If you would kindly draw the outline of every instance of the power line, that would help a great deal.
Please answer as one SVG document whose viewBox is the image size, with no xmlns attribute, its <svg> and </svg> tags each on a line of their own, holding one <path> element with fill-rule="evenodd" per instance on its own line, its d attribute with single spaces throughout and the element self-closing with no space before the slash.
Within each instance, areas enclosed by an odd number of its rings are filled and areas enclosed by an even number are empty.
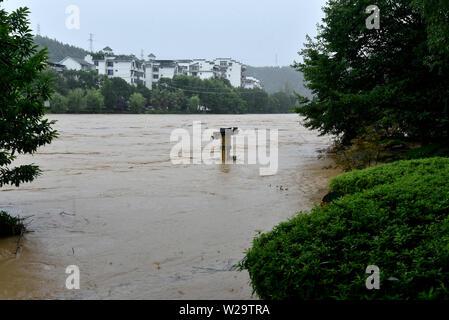
<svg viewBox="0 0 449 320">
<path fill-rule="evenodd" d="M 177 90 L 181 90 L 187 92 L 203 94 L 231 94 L 229 95 L 235 94 L 239 94 L 237 95 L 243 94 L 247 94 L 252 95 L 250 94 L 255 94 L 255 92 L 244 92 L 224 91 L 209 91 L 188 89 L 184 88 L 176 87 L 166 84 L 161 84 L 162 87 L 169 88 Z M 218 90 L 222 90 L 220 89 L 215 89 Z"/>
</svg>

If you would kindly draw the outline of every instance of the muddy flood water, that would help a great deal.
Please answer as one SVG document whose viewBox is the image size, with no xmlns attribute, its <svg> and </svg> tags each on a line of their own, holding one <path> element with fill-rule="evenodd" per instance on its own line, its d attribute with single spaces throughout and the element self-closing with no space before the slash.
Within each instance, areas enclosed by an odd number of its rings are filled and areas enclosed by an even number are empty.
<svg viewBox="0 0 449 320">
<path fill-rule="evenodd" d="M 268 232 L 277 224 L 294 216 L 298 211 L 310 209 L 327 190 L 328 180 L 337 172 L 322 168 L 330 164 L 323 160 L 318 160 L 316 151 L 329 145 L 329 139 L 301 126 L 297 115 L 206 115 L 202 116 L 172 115 L 73 115 L 49 116 L 58 121 L 56 126 L 61 136 L 50 145 L 40 149 L 37 155 L 21 157 L 20 163 L 37 163 L 44 173 L 36 180 L 19 188 L 7 187 L 0 188 L 0 209 L 15 215 L 28 216 L 32 232 L 25 235 L 20 242 L 21 249 L 16 256 L 18 238 L 0 240 L 0 299 L 257 299 L 252 293 L 247 272 L 237 271 L 232 267 L 241 260 L 258 231 Z M 277 175 L 261 176 L 257 165 L 174 165 L 170 160 L 170 152 L 175 143 L 170 143 L 170 133 L 177 128 L 192 130 L 192 121 L 201 121 L 204 128 L 237 127 L 244 129 L 279 129 L 279 169 Z M 66 267 L 73 264 L 80 268 L 81 289 L 72 291 L 66 289 Z"/>
</svg>

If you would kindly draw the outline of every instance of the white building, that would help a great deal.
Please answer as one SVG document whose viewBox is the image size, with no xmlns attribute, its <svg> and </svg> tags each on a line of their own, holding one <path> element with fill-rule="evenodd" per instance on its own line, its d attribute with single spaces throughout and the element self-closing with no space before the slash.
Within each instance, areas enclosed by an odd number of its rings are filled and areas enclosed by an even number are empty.
<svg viewBox="0 0 449 320">
<path fill-rule="evenodd" d="M 193 60 L 188 59 L 185 59 L 181 60 L 176 60 L 176 62 L 178 66 L 177 74 L 180 75 L 189 75 L 189 70 L 191 63 L 192 65 Z"/>
<path fill-rule="evenodd" d="M 253 77 L 247 77 L 244 79 L 243 86 L 246 89 L 256 89 L 254 88 L 262 89 L 261 81 Z"/>
<path fill-rule="evenodd" d="M 208 61 L 204 59 L 196 59 L 194 60 L 193 60 L 189 67 L 188 73 L 187 74 L 191 76 L 195 76 L 198 77 L 203 80 L 213 78 L 217 76 L 216 70 L 214 62 Z"/>
<path fill-rule="evenodd" d="M 196 59 L 190 60 L 186 59 L 182 60 L 155 60 L 155 55 L 149 55 L 149 61 L 145 62 L 146 70 L 146 83 L 148 88 L 152 89 L 153 84 L 158 82 L 162 78 L 166 78 L 173 79 L 174 76 L 184 74 L 182 75 L 196 76 L 203 80 L 217 77 L 221 77 L 229 80 L 232 86 L 237 87 L 242 87 L 244 82 L 245 76 L 246 66 L 241 63 L 230 58 L 223 58 L 210 61 L 203 59 Z"/>
<path fill-rule="evenodd" d="M 219 58 L 214 60 L 215 65 L 218 69 L 217 71 L 219 76 L 224 77 L 222 78 L 228 79 L 233 87 L 242 87 L 245 76 L 246 66 L 241 63 L 230 58 Z"/>
<path fill-rule="evenodd" d="M 71 57 L 67 57 L 65 58 L 59 62 L 59 65 L 63 65 L 67 70 L 86 71 L 90 71 L 95 70 L 95 66 L 91 63 L 82 59 L 75 58 Z"/>
<path fill-rule="evenodd" d="M 139 83 L 145 84 L 146 79 L 146 71 L 144 62 L 140 60 L 133 55 L 114 55 L 112 49 L 108 47 L 103 49 L 103 54 L 92 56 L 89 55 L 85 57 L 86 61 L 93 64 L 100 75 L 106 75 L 110 78 L 123 78 L 128 84 L 135 85 Z"/>
<path fill-rule="evenodd" d="M 123 79 L 133 86 L 143 82 L 149 89 L 153 89 L 153 84 L 159 82 L 160 79 L 165 78 L 173 79 L 177 75 L 181 75 L 196 76 L 203 80 L 221 77 L 227 79 L 233 87 L 257 88 L 261 88 L 260 81 L 251 77 L 245 78 L 246 66 L 239 62 L 230 58 L 219 58 L 211 61 L 204 59 L 162 60 L 157 60 L 153 54 L 148 55 L 148 61 L 144 61 L 140 60 L 133 55 L 114 55 L 113 50 L 109 47 L 105 47 L 100 54 L 86 56 L 84 60 L 75 58 L 67 57 L 59 63 L 69 70 L 81 70 L 85 71 L 96 70 L 101 75 L 106 75 L 111 78 L 119 77 Z"/>
<path fill-rule="evenodd" d="M 151 54 L 149 57 L 149 61 L 145 62 L 146 78 L 146 86 L 151 90 L 153 86 L 153 83 L 157 83 L 161 78 L 166 78 L 173 79 L 176 74 L 177 76 L 179 67 L 176 61 L 172 60 L 155 60 L 155 56 Z"/>
</svg>

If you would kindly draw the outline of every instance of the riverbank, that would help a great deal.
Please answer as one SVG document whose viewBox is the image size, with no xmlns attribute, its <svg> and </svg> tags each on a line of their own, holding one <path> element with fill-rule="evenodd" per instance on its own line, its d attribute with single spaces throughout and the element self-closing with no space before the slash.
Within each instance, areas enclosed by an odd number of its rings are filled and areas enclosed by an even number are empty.
<svg viewBox="0 0 449 320">
<path fill-rule="evenodd" d="M 247 254 L 240 268 L 250 271 L 252 285 L 261 298 L 271 300 L 329 300 L 409 300 L 448 299 L 449 291 L 446 287 L 449 276 L 447 261 L 449 254 L 449 240 L 447 236 L 449 201 L 449 158 L 429 158 L 419 160 L 401 161 L 344 174 L 333 179 L 330 184 L 331 191 L 345 195 L 333 203 L 312 209 L 310 213 L 301 211 L 295 218 L 276 226 L 273 230 L 255 239 L 252 248 Z M 368 290 L 366 270 L 370 265 L 380 275 L 377 281 L 381 290 Z"/>
</svg>

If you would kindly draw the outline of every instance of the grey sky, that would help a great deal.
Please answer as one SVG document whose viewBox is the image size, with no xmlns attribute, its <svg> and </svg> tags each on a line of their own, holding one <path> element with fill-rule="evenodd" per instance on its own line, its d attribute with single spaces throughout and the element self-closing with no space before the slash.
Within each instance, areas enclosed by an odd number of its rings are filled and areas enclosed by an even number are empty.
<svg viewBox="0 0 449 320">
<path fill-rule="evenodd" d="M 6 0 L 0 5 L 9 11 L 20 6 L 27 6 L 32 10 L 31 19 L 33 30 L 40 23 L 41 34 L 60 41 L 88 49 L 89 32 L 94 34 L 94 50 L 99 50 L 107 45 L 113 48 L 116 53 L 127 54 L 133 53 L 139 56 L 142 48 L 147 56 L 152 51 L 159 59 L 232 57 L 249 65 L 258 66 L 275 65 L 277 53 L 279 65 L 290 65 L 298 57 L 297 53 L 305 41 L 306 34 L 314 36 L 316 32 L 316 25 L 324 17 L 321 9 L 326 0 L 229 0 L 225 1 L 209 0 L 130 0 L 124 1 L 86 0 Z M 80 7 L 80 30 L 70 30 L 66 28 L 66 8 L 69 4 Z"/>
</svg>

